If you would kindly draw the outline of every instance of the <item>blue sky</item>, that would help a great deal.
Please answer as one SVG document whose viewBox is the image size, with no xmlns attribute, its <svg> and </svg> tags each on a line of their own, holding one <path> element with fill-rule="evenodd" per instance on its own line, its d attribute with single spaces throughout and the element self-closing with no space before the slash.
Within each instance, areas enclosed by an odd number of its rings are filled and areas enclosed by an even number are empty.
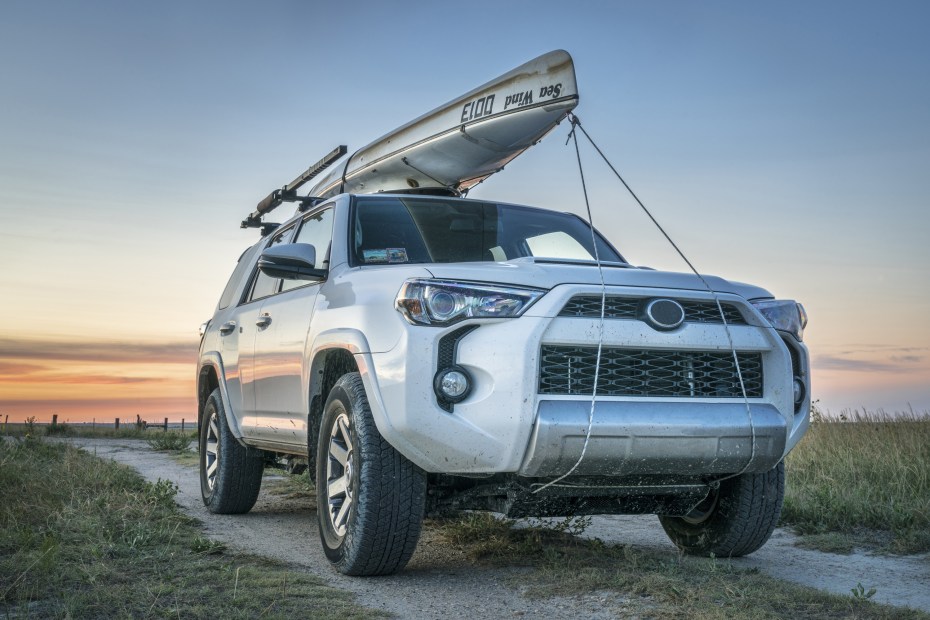
<svg viewBox="0 0 930 620">
<path fill-rule="evenodd" d="M 113 398 L 144 399 L 143 378 L 183 409 L 191 375 L 188 358 L 143 369 L 135 359 L 103 369 L 98 344 L 196 342 L 196 326 L 210 314 L 235 259 L 256 234 L 237 225 L 261 198 L 342 142 L 352 149 L 538 54 L 564 47 L 575 59 L 581 102 L 577 112 L 584 125 L 700 270 L 765 286 L 779 296 L 803 300 L 812 316 L 808 336 L 815 365 L 814 396 L 833 411 L 855 406 L 930 409 L 930 264 L 928 184 L 930 157 L 930 4 L 922 2 L 606 2 L 394 3 L 24 2 L 6 1 L 0 29 L 0 317 L 0 369 L 17 390 L 0 385 L 0 413 L 28 401 L 25 384 L 46 385 L 66 370 L 59 353 L 18 376 L 15 361 L 32 339 L 87 346 L 88 360 L 68 376 L 120 376 L 127 379 Z M 471 195 L 580 212 L 583 204 L 572 152 L 561 128 Z M 682 271 L 683 266 L 590 152 L 585 153 L 596 223 L 632 262 Z M 90 398 L 68 380 L 55 399 Z"/>
</svg>

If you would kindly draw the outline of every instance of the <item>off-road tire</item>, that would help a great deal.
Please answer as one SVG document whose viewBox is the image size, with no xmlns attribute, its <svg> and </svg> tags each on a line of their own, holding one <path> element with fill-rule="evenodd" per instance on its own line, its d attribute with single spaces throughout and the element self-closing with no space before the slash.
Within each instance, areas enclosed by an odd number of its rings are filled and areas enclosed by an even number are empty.
<svg viewBox="0 0 930 620">
<path fill-rule="evenodd" d="M 761 474 L 746 473 L 721 482 L 718 490 L 712 491 L 711 496 L 685 517 L 660 516 L 659 519 L 668 536 L 684 552 L 693 555 L 721 557 L 736 557 L 749 554 L 757 550 L 765 544 L 774 530 L 779 519 L 783 503 L 785 475 L 783 462 L 773 469 Z"/>
<path fill-rule="evenodd" d="M 317 499 L 320 535 L 325 554 L 337 570 L 347 575 L 366 576 L 391 574 L 403 568 L 414 552 L 421 530 L 426 498 L 426 474 L 392 447 L 381 435 L 374 423 L 359 373 L 348 373 L 340 378 L 332 389 L 323 410 L 316 461 Z M 343 492 L 330 492 L 343 485 L 348 489 Z M 347 500 L 346 515 L 338 513 Z"/>
<path fill-rule="evenodd" d="M 255 504 L 260 488 L 264 464 L 262 451 L 243 447 L 230 432 L 220 392 L 217 388 L 210 395 L 204 408 L 199 435 L 199 455 L 201 491 L 204 504 L 210 512 L 218 514 L 240 514 L 248 512 Z M 215 469 L 210 469 L 215 463 Z"/>
</svg>

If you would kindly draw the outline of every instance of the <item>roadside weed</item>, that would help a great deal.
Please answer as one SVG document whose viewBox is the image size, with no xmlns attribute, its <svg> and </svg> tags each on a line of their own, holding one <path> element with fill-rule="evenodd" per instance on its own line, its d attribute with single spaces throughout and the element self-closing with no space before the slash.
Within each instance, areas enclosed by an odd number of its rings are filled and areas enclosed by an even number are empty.
<svg viewBox="0 0 930 620">
<path fill-rule="evenodd" d="M 433 524 L 441 539 L 456 546 L 474 563 L 503 567 L 525 566 L 532 569 L 521 571 L 514 581 L 528 597 L 578 596 L 595 592 L 617 593 L 628 601 L 624 612 L 632 616 L 656 618 L 795 618 L 852 617 L 866 619 L 929 618 L 922 612 L 876 604 L 868 599 L 875 593 L 863 590 L 860 597 L 834 595 L 773 578 L 755 569 L 740 569 L 724 558 L 699 558 L 627 545 L 610 545 L 598 540 L 584 540 L 547 527 L 514 527 L 512 521 L 483 513 L 469 513 L 457 519 L 438 521 Z"/>
<path fill-rule="evenodd" d="M 858 600 L 867 600 L 872 598 L 877 592 L 876 588 L 873 587 L 867 590 L 865 588 L 860 581 L 857 586 L 851 589 L 851 592 L 854 598 Z"/>
<path fill-rule="evenodd" d="M 150 431 L 150 434 L 145 437 L 146 441 L 154 450 L 161 451 L 186 452 L 190 450 L 191 444 L 195 437 L 194 433 L 172 431 L 166 432 L 154 431 Z"/>
<path fill-rule="evenodd" d="M 28 439 L 0 439 L 0 486 L 4 495 L 0 507 L 0 617 L 159 617 L 288 618 L 310 616 L 322 618 L 370 618 L 380 614 L 357 606 L 346 592 L 327 586 L 313 576 L 293 573 L 274 561 L 228 552 L 223 545 L 205 539 L 192 519 L 180 513 L 175 503 L 177 488 L 171 481 L 144 482 L 132 469 L 96 458 L 68 445 Z"/>
<path fill-rule="evenodd" d="M 930 551 L 930 415 L 866 413 L 855 412 L 846 416 L 846 421 L 828 421 L 821 416 L 812 425 L 806 436 L 786 460 L 786 494 L 781 523 L 793 526 L 802 535 L 818 535 L 805 543 L 829 551 L 849 550 L 858 545 L 896 553 L 916 553 Z"/>
</svg>

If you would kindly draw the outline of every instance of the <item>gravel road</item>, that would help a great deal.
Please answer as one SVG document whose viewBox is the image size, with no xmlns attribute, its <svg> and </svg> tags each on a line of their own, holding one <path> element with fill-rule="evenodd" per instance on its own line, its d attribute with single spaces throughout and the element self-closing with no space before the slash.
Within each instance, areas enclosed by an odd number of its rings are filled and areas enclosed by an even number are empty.
<svg viewBox="0 0 930 620">
<path fill-rule="evenodd" d="M 348 578 L 333 571 L 323 555 L 318 536 L 315 512 L 302 500 L 287 499 L 263 491 L 251 513 L 236 516 L 212 515 L 205 510 L 200 497 L 199 480 L 194 467 L 181 465 L 163 453 L 152 451 L 145 441 L 77 438 L 68 441 L 97 455 L 134 467 L 148 480 L 166 479 L 178 484 L 177 501 L 184 511 L 203 522 L 207 536 L 243 551 L 284 561 L 302 568 L 336 586 L 355 593 L 360 604 L 408 618 L 441 618 L 470 616 L 540 618 L 613 618 L 630 613 L 625 597 L 615 593 L 596 592 L 587 595 L 533 600 L 522 596 L 520 590 L 510 585 L 523 568 L 498 569 L 473 566 L 426 529 L 410 564 L 398 575 L 374 578 Z M 930 555 L 897 557 L 864 554 L 836 555 L 794 547 L 795 536 L 785 529 L 778 529 L 768 543 L 750 557 L 731 560 L 738 567 L 756 568 L 775 577 L 845 595 L 858 583 L 876 588 L 875 601 L 930 611 Z M 584 535 L 608 542 L 674 550 L 654 516 L 596 516 Z"/>
</svg>

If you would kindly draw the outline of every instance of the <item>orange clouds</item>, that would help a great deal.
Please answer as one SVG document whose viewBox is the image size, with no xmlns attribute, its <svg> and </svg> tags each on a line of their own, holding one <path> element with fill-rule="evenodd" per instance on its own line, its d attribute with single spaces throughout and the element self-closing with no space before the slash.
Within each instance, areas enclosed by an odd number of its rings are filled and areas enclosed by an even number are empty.
<svg viewBox="0 0 930 620">
<path fill-rule="evenodd" d="M 11 358 L 34 360 L 72 360 L 102 362 L 115 362 L 136 363 L 141 361 L 171 363 L 194 363 L 197 355 L 197 341 L 165 343 L 126 342 L 99 340 L 49 340 L 18 338 L 0 338 L 0 364 L 6 366 Z"/>
<path fill-rule="evenodd" d="M 853 345 L 840 347 L 821 346 L 820 353 L 815 352 L 812 359 L 813 379 L 813 394 L 829 407 L 841 403 L 837 410 L 844 407 L 857 406 L 875 409 L 880 407 L 890 410 L 907 410 L 912 400 L 920 409 L 920 404 L 926 400 L 930 383 L 930 347 L 921 346 L 869 345 Z"/>
<path fill-rule="evenodd" d="M 32 415 L 44 422 L 56 413 L 61 421 L 110 420 L 114 417 L 133 420 L 136 415 L 153 418 L 192 419 L 196 417 L 193 380 L 193 370 L 197 349 L 197 342 L 161 343 L 0 338 L 0 415 L 9 415 L 11 421 L 20 421 Z"/>
</svg>

